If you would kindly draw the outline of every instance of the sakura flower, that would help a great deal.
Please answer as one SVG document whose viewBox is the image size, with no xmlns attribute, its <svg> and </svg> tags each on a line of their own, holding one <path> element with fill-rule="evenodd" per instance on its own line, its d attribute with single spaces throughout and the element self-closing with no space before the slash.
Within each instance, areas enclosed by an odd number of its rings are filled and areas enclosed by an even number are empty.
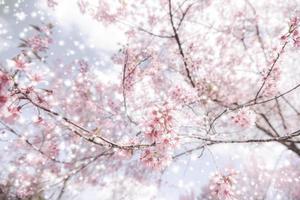
<svg viewBox="0 0 300 200">
<path fill-rule="evenodd" d="M 42 52 L 47 50 L 49 46 L 52 41 L 51 38 L 47 37 L 43 37 L 40 35 L 36 35 L 32 37 L 27 40 L 27 44 L 29 48 L 30 47 L 33 51 L 39 52 Z"/>
<path fill-rule="evenodd" d="M 47 148 L 47 153 L 48 153 L 50 157 L 57 157 L 59 154 L 60 149 L 59 149 L 58 145 L 54 142 L 51 142 Z"/>
<path fill-rule="evenodd" d="M 185 89 L 178 86 L 175 87 L 170 90 L 170 94 L 171 100 L 173 100 L 177 105 L 184 104 L 190 104 L 188 103 L 192 102 L 196 101 L 197 98 L 196 91 L 194 92 L 189 92 Z"/>
<path fill-rule="evenodd" d="M 3 111 L 3 119 L 6 123 L 10 123 L 11 124 L 15 121 L 20 117 L 20 113 L 21 107 L 17 106 L 19 107 L 9 107 Z"/>
<path fill-rule="evenodd" d="M 290 39 L 293 43 L 294 47 L 298 48 L 300 47 L 300 43 L 299 26 L 299 21 L 300 21 L 298 17 L 293 17 L 290 21 L 290 25 L 289 32 L 282 36 L 281 37 L 280 39 L 284 42 L 288 42 L 289 40 Z"/>
<path fill-rule="evenodd" d="M 8 99 L 6 96 L 0 96 L 0 108 L 4 106 Z"/>
<path fill-rule="evenodd" d="M 172 159 L 172 158 L 168 152 L 161 152 L 150 149 L 146 149 L 141 156 L 140 160 L 141 160 L 143 164 L 148 167 L 157 170 L 161 170 L 167 167 L 170 163 Z"/>
<path fill-rule="evenodd" d="M 39 27 L 41 33 L 43 33 L 47 36 L 50 36 L 52 32 L 51 30 L 53 27 L 54 26 L 50 23 L 47 25 L 46 25 Z"/>
<path fill-rule="evenodd" d="M 172 132 L 172 117 L 169 109 L 165 108 L 164 108 L 157 110 L 153 110 L 151 113 L 151 118 L 148 123 L 148 125 L 150 129 L 150 131 L 146 133 L 147 137 L 151 140 L 153 141 L 157 139 L 164 134 L 166 134 Z"/>
<path fill-rule="evenodd" d="M 7 87 L 9 83 L 9 79 L 8 76 L 1 72 L 0 73 L 0 108 L 3 107 L 8 100 L 8 93 L 7 95 L 8 91 L 7 93 L 6 88 Z"/>
<path fill-rule="evenodd" d="M 298 17 L 294 17 L 290 20 L 290 24 L 293 29 L 295 27 L 298 26 L 300 21 Z"/>
<path fill-rule="evenodd" d="M 212 198 L 214 199 L 223 200 L 230 199 L 234 199 L 234 185 L 235 181 L 234 177 L 234 173 L 231 173 L 227 175 L 225 175 L 217 173 L 217 174 L 214 175 L 209 188 L 211 192 L 210 193 Z"/>
<path fill-rule="evenodd" d="M 0 92 L 2 92 L 2 91 L 7 84 L 8 84 L 9 80 L 8 76 L 2 72 L 0 70 Z"/>
<path fill-rule="evenodd" d="M 30 75 L 30 78 L 33 82 L 38 83 L 36 82 L 41 82 L 43 80 L 43 76 L 42 76 L 39 74 L 32 74 L 34 75 Z"/>
<path fill-rule="evenodd" d="M 297 28 L 295 31 L 294 29 L 292 36 L 294 47 L 299 48 L 300 46 L 300 38 L 299 31 Z"/>
<path fill-rule="evenodd" d="M 23 199 L 32 197 L 35 193 L 36 187 L 36 178 L 31 175 L 27 173 L 22 173 L 17 176 L 18 180 L 19 185 L 20 183 L 20 187 L 18 187 L 16 193 L 18 198 Z"/>
<path fill-rule="evenodd" d="M 89 68 L 89 64 L 84 60 L 79 60 L 78 63 L 80 72 L 82 73 L 86 73 L 87 72 Z"/>
<path fill-rule="evenodd" d="M 24 56 L 24 55 L 21 54 L 19 55 L 12 60 L 15 62 L 15 67 L 20 70 L 24 70 L 27 66 L 28 64 Z"/>
<path fill-rule="evenodd" d="M 247 108 L 241 108 L 231 117 L 233 122 L 244 128 L 246 128 L 250 127 L 254 125 L 256 120 L 256 114 L 251 110 Z"/>
</svg>

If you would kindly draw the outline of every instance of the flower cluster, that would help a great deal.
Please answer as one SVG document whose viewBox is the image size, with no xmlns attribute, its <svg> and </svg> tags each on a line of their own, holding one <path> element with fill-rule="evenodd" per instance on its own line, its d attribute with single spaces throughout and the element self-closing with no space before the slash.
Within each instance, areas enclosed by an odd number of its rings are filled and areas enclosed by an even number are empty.
<svg viewBox="0 0 300 200">
<path fill-rule="evenodd" d="M 37 182 L 36 178 L 35 178 L 31 175 L 26 173 L 22 173 L 18 175 L 17 176 L 18 179 L 17 184 L 20 184 L 21 187 L 18 187 L 17 192 L 17 196 L 22 199 L 26 198 L 31 197 L 35 194 L 36 186 L 36 182 Z"/>
<path fill-rule="evenodd" d="M 299 22 L 300 22 L 299 18 L 294 18 L 292 21 L 293 30 L 292 35 L 293 43 L 295 47 L 299 48 L 300 46 L 300 41 L 299 26 Z"/>
<path fill-rule="evenodd" d="M 255 124 L 256 119 L 256 115 L 253 111 L 248 108 L 241 108 L 232 116 L 231 117 L 232 121 L 240 126 L 244 128 L 247 128 Z"/>
<path fill-rule="evenodd" d="M 146 149 L 141 156 L 141 161 L 148 167 L 157 170 L 161 170 L 167 167 L 170 163 L 172 159 L 171 154 L 168 152 L 160 151 L 153 149 Z"/>
<path fill-rule="evenodd" d="M 272 70 L 273 71 L 270 71 L 271 69 L 267 69 L 262 72 L 263 81 L 265 82 L 264 88 L 263 91 L 263 95 L 266 97 L 271 97 L 275 95 L 276 95 L 277 89 L 277 84 L 280 79 L 281 75 L 281 71 L 279 67 L 280 66 L 278 66 L 273 63 L 277 61 L 273 61 L 271 65 L 275 65 L 273 68 L 271 66 Z"/>
<path fill-rule="evenodd" d="M 141 157 L 141 161 L 148 166 L 155 169 L 161 169 L 166 167 L 170 163 L 171 159 L 172 151 L 175 147 L 178 142 L 177 134 L 175 133 L 173 125 L 173 118 L 171 114 L 171 110 L 166 104 L 163 108 L 157 109 L 153 109 L 151 113 L 151 118 L 146 124 L 147 130 L 146 128 L 145 135 L 150 142 L 155 143 L 155 149 L 153 148 L 146 149 L 143 153 Z"/>
<path fill-rule="evenodd" d="M 19 47 L 28 48 L 39 58 L 39 57 L 37 54 L 41 52 L 46 52 L 46 51 L 49 47 L 49 46 L 52 42 L 52 38 L 50 37 L 52 32 L 51 31 L 53 27 L 53 26 L 51 23 L 46 25 L 40 26 L 33 26 L 32 24 L 32 28 L 37 31 L 37 34 L 34 35 L 26 39 L 22 39 L 22 42 Z"/>
<path fill-rule="evenodd" d="M 0 109 L 4 106 L 8 99 L 7 89 L 6 91 L 6 89 L 9 83 L 9 79 L 7 75 L 0 71 Z"/>
<path fill-rule="evenodd" d="M 46 51 L 48 49 L 50 42 L 51 44 L 51 39 L 47 37 L 43 37 L 39 35 L 36 35 L 32 37 L 27 40 L 28 46 L 35 51 L 39 52 L 42 51 Z"/>
<path fill-rule="evenodd" d="M 178 105 L 185 104 L 189 104 L 193 102 L 197 101 L 197 92 L 195 91 L 194 93 L 190 92 L 189 92 L 185 89 L 178 86 L 176 86 L 170 90 L 170 96 L 173 101 Z"/>
<path fill-rule="evenodd" d="M 76 2 L 82 14 L 87 14 L 92 17 L 96 20 L 100 22 L 102 22 L 106 24 L 110 24 L 116 21 L 118 16 L 119 17 L 123 15 L 124 9 L 125 4 L 120 1 L 112 8 L 112 6 L 106 2 L 104 1 L 99 1 L 98 4 L 92 4 L 88 1 L 82 0 L 80 0 Z"/>
<path fill-rule="evenodd" d="M 23 54 L 20 54 L 18 55 L 14 58 L 13 59 L 16 69 L 20 70 L 24 70 L 27 66 L 28 64 L 26 58 L 27 57 Z"/>
<path fill-rule="evenodd" d="M 269 63 L 270 67 L 262 72 L 263 82 L 265 83 L 263 92 L 264 96 L 268 97 L 276 95 L 277 89 L 277 84 L 281 76 L 281 72 L 277 62 L 280 56 L 284 51 L 284 49 L 286 45 L 290 40 L 293 42 L 293 46 L 299 49 L 300 45 L 299 24 L 300 21 L 298 17 L 295 17 L 291 19 L 288 32 L 286 34 L 282 35 L 280 39 L 285 43 L 283 45 L 277 54 L 275 59 L 274 59 Z"/>
<path fill-rule="evenodd" d="M 234 185 L 235 181 L 234 177 L 235 173 L 230 173 L 226 175 L 221 174 L 217 173 L 219 174 L 215 174 L 213 178 L 209 189 L 211 190 L 211 195 L 212 199 L 224 200 L 229 199 L 234 199 Z"/>
<path fill-rule="evenodd" d="M 10 174 L 9 172 L 8 179 L 10 180 L 2 180 L 0 183 L 0 198 L 3 199 L 36 199 L 38 198 L 34 198 L 38 195 L 38 179 L 31 174 L 30 174 L 26 172 L 16 172 L 14 169 Z"/>
<path fill-rule="evenodd" d="M 169 146 L 173 146 L 175 143 L 174 138 L 175 134 L 173 128 L 173 118 L 171 114 L 171 109 L 167 107 L 165 107 L 161 109 L 153 109 L 151 112 L 151 118 L 146 125 L 147 129 L 145 133 L 146 138 L 151 142 L 154 142 L 158 144 L 163 144 Z"/>
<path fill-rule="evenodd" d="M 290 25 L 288 33 L 284 34 L 286 35 L 281 36 L 281 40 L 284 41 L 288 41 L 286 40 L 291 39 L 293 42 L 294 47 L 299 48 L 300 46 L 300 38 L 299 29 L 300 19 L 297 17 L 293 17 L 290 21 Z"/>
</svg>

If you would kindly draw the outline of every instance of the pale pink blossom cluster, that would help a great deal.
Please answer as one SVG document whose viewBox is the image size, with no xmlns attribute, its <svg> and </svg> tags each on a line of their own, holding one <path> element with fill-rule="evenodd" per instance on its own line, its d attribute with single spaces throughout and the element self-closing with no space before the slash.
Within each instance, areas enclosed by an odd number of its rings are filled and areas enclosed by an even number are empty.
<svg viewBox="0 0 300 200">
<path fill-rule="evenodd" d="M 141 161 L 148 166 L 155 169 L 162 169 L 169 165 L 172 158 L 171 155 L 178 142 L 178 137 L 174 130 L 173 123 L 173 118 L 171 114 L 171 109 L 165 104 L 163 108 L 153 109 L 151 112 L 151 119 L 146 123 L 147 129 L 145 135 L 148 140 L 155 145 L 155 148 L 149 148 L 144 151 L 141 157 Z"/>
<path fill-rule="evenodd" d="M 110 6 L 112 5 L 104 1 L 98 1 L 98 4 L 96 5 L 91 4 L 89 1 L 79 0 L 77 2 L 77 4 L 82 14 L 87 14 L 94 18 L 95 20 L 100 21 L 106 24 L 110 24 L 116 22 L 117 18 L 118 17 L 122 16 L 122 14 L 124 10 L 125 3 L 124 3 L 120 1 L 117 4 L 111 4 L 116 6 Z"/>
<path fill-rule="evenodd" d="M 151 119 L 146 123 L 147 129 L 145 133 L 146 138 L 151 142 L 154 142 L 158 144 L 164 144 L 164 146 L 171 146 L 175 145 L 175 141 L 174 140 L 176 137 L 176 133 L 174 132 L 173 125 L 173 119 L 172 115 L 171 110 L 168 106 L 160 109 L 153 109 L 151 112 Z"/>
<path fill-rule="evenodd" d="M 215 79 L 214 75 L 211 75 L 212 80 L 202 79 L 204 80 L 199 80 L 197 83 L 197 91 L 199 96 L 201 96 L 202 101 L 205 102 L 208 98 L 212 99 L 216 99 L 220 94 L 219 94 L 219 90 L 217 84 L 216 84 L 214 79 Z"/>
<path fill-rule="evenodd" d="M 300 188 L 299 184 L 300 180 L 299 159 L 293 155 L 285 161 L 284 166 L 280 166 L 280 164 L 275 168 L 268 169 L 265 159 L 260 158 L 260 160 L 250 157 L 242 164 L 243 171 L 240 174 L 232 170 L 228 171 L 229 177 L 228 181 L 227 176 L 223 176 L 219 174 L 215 175 L 205 187 L 201 198 L 206 200 L 210 199 L 215 200 L 225 199 L 222 195 L 218 196 L 217 194 L 221 194 L 225 191 L 229 190 L 232 195 L 231 199 L 245 200 L 254 199 L 275 199 L 281 197 L 290 197 L 287 199 L 296 200 L 300 199 Z M 289 160 L 295 158 L 298 160 Z"/>
<path fill-rule="evenodd" d="M 26 60 L 26 56 L 24 54 L 20 54 L 18 55 L 14 58 L 13 59 L 14 63 L 15 61 L 15 67 L 20 70 L 24 70 L 27 66 L 28 64 Z"/>
<path fill-rule="evenodd" d="M 280 39 L 283 43 L 283 45 L 278 51 L 276 54 L 275 58 L 269 63 L 269 67 L 262 72 L 262 81 L 264 82 L 263 95 L 266 97 L 271 97 L 277 94 L 277 84 L 281 77 L 281 72 L 280 68 L 277 63 L 279 58 L 282 53 L 283 55 L 286 46 L 290 41 L 292 42 L 294 47 L 299 48 L 300 46 L 299 21 L 300 22 L 299 18 L 297 17 L 293 17 L 290 21 L 289 29 L 286 34 L 282 35 Z"/>
<path fill-rule="evenodd" d="M 277 89 L 277 84 L 280 79 L 281 75 L 281 71 L 279 67 L 275 63 L 275 65 L 270 73 L 270 70 L 272 69 L 267 69 L 262 72 L 263 80 L 265 83 L 263 91 L 263 95 L 266 97 L 271 97 L 275 95 L 276 95 Z M 274 65 L 275 59 L 271 65 Z"/>
<path fill-rule="evenodd" d="M 0 109 L 4 106 L 8 99 L 7 89 L 6 91 L 6 89 L 9 83 L 9 79 L 7 75 L 0 71 Z"/>
<path fill-rule="evenodd" d="M 147 149 L 143 152 L 141 156 L 141 160 L 145 166 L 146 166 L 152 169 L 159 170 L 165 169 L 171 162 L 172 161 L 172 157 L 171 154 L 161 151 L 157 150 L 153 148 L 154 149 Z"/>
<path fill-rule="evenodd" d="M 21 39 L 22 43 L 18 46 L 25 49 L 22 50 L 22 51 L 13 58 L 12 59 L 14 65 L 17 70 L 23 71 L 27 69 L 29 65 L 32 61 L 33 57 L 41 60 L 43 58 L 38 54 L 42 52 L 45 53 L 47 49 L 48 50 L 49 46 L 52 42 L 51 34 L 52 24 L 48 24 L 48 25 L 37 26 L 31 25 L 31 26 L 37 33 L 29 38 Z"/>
<path fill-rule="evenodd" d="M 28 39 L 21 39 L 22 43 L 18 46 L 24 49 L 12 59 L 13 63 L 13 66 L 17 69 L 16 73 L 24 73 L 29 64 L 36 58 L 41 59 L 40 55 L 38 55 L 41 51 L 45 52 L 48 48 L 52 40 L 50 37 L 52 27 L 52 23 L 47 25 L 37 26 L 31 25 L 34 30 L 38 32 L 36 35 L 31 37 Z M 18 90 L 14 90 L 10 91 L 8 88 L 11 83 L 13 82 L 9 75 L 4 73 L 5 72 L 0 71 L 0 108 L 6 104 L 5 109 L 1 109 L 2 118 L 6 123 L 13 124 L 19 117 L 23 106 L 15 104 L 15 100 L 19 98 L 18 95 L 19 93 L 23 93 L 27 95 L 33 95 L 33 97 L 37 102 L 42 103 L 44 102 L 43 97 L 39 95 L 33 88 L 31 84 L 23 88 L 18 88 Z M 28 77 L 33 81 L 37 82 L 42 79 L 40 74 L 34 74 L 32 75 L 28 73 Z M 9 96 L 12 103 L 8 104 Z"/>
<path fill-rule="evenodd" d="M 209 188 L 211 191 L 211 196 L 209 196 L 209 199 L 212 199 L 223 200 L 229 199 L 233 200 L 234 198 L 234 185 L 236 181 L 234 178 L 234 175 L 237 174 L 233 172 L 226 175 L 218 173 L 214 175 L 214 176 L 211 183 Z"/>
<path fill-rule="evenodd" d="M 248 108 L 241 108 L 232 116 L 231 117 L 232 121 L 236 124 L 244 128 L 248 128 L 254 125 L 256 121 L 256 116 L 255 112 Z"/>
<path fill-rule="evenodd" d="M 46 152 L 48 152 L 49 156 L 53 158 L 57 157 L 59 154 L 60 150 L 58 144 L 55 142 L 51 142 L 47 147 Z"/>
<path fill-rule="evenodd" d="M 300 19 L 297 17 L 293 17 L 290 21 L 290 27 L 288 33 L 284 34 L 286 35 L 281 36 L 281 40 L 285 42 L 286 41 L 288 41 L 288 39 L 291 39 L 293 43 L 294 47 L 299 48 L 300 46 L 300 36 L 299 29 Z"/>
<path fill-rule="evenodd" d="M 144 75 L 143 72 L 144 71 L 141 66 L 144 65 L 151 56 L 151 52 L 146 50 L 141 47 L 125 47 L 112 57 L 112 60 L 117 64 L 121 66 L 122 66 L 122 85 L 123 89 L 127 92 L 129 92 L 133 90 L 138 78 L 139 78 Z"/>
<path fill-rule="evenodd" d="M 15 180 L 14 186 L 15 185 L 17 199 L 24 199 L 33 197 L 34 194 L 36 194 L 37 178 L 32 175 L 31 174 L 22 172 L 23 173 L 15 174 L 11 174 L 11 176 L 14 176 Z"/>
<path fill-rule="evenodd" d="M 27 40 L 28 47 L 30 47 L 33 51 L 42 52 L 40 51 L 45 51 L 47 50 L 49 46 L 52 41 L 49 37 L 43 37 L 40 35 L 36 35 L 32 37 Z"/>
<path fill-rule="evenodd" d="M 52 42 L 52 38 L 51 37 L 53 25 L 50 22 L 49 24 L 40 26 L 36 26 L 32 25 L 31 27 L 38 33 L 26 39 L 22 39 L 21 38 L 22 42 L 19 47 L 28 48 L 36 54 L 35 56 L 39 58 L 38 53 L 47 51 L 49 47 Z M 28 57 L 27 53 L 23 55 Z"/>
<path fill-rule="evenodd" d="M 13 124 L 20 116 L 20 112 L 21 108 L 22 107 L 18 106 L 11 105 L 6 108 L 8 109 L 4 109 L 1 114 L 2 114 L 2 118 L 5 122 L 9 124 Z"/>
<path fill-rule="evenodd" d="M 294 46 L 298 48 L 300 47 L 300 38 L 299 29 L 300 19 L 296 17 L 295 17 L 291 20 L 292 34 L 292 38 Z"/>
<path fill-rule="evenodd" d="M 110 7 L 109 4 L 103 1 L 99 1 L 99 4 L 96 9 L 93 17 L 97 20 L 100 21 L 108 22 L 109 23 L 113 23 L 118 15 L 118 13 L 114 13 L 110 11 Z"/>
<path fill-rule="evenodd" d="M 175 86 L 177 87 L 171 89 L 170 92 L 170 96 L 173 101 L 178 105 L 185 104 L 193 103 L 193 102 L 197 101 L 197 98 L 196 91 L 193 93 L 192 93 L 185 89 L 178 86 Z"/>
</svg>

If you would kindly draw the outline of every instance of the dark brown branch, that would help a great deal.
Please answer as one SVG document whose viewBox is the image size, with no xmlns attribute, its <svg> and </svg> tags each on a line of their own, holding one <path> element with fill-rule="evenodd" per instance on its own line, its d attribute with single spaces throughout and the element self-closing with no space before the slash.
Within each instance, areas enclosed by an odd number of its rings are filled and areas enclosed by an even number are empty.
<svg viewBox="0 0 300 200">
<path fill-rule="evenodd" d="M 284 129 L 287 130 L 287 127 L 285 119 L 283 115 L 281 107 L 279 102 L 278 99 L 276 99 L 276 103 L 278 111 L 278 113 L 281 119 L 282 123 Z"/>
<path fill-rule="evenodd" d="M 256 102 L 257 98 L 258 98 L 260 93 L 264 87 L 266 83 L 266 82 L 271 74 L 271 72 L 272 72 L 280 57 L 284 51 L 285 48 L 288 43 L 288 41 L 286 41 L 281 48 L 280 52 L 278 53 L 277 54 L 277 55 L 271 66 L 271 67 L 268 72 L 268 73 L 264 79 L 263 83 L 260 87 L 257 93 L 256 94 L 255 99 L 254 97 L 254 102 Z"/>
<path fill-rule="evenodd" d="M 265 114 L 261 113 L 260 114 L 260 115 L 272 130 L 278 138 L 280 136 L 276 129 L 275 128 L 271 123 L 270 121 Z"/>
<path fill-rule="evenodd" d="M 254 105 L 263 104 L 274 100 L 284 96 L 285 95 L 295 90 L 300 87 L 300 84 L 297 84 L 296 86 L 283 93 L 281 93 L 281 94 L 269 99 L 258 102 L 255 102 L 255 100 L 250 101 L 250 102 L 240 106 L 237 108 L 246 107 L 252 106 Z"/>
<path fill-rule="evenodd" d="M 210 126 L 208 132 L 209 133 L 213 127 L 215 122 L 223 115 L 229 110 L 227 109 L 225 109 L 225 110 L 221 112 L 221 113 L 216 116 L 210 124 Z"/>
<path fill-rule="evenodd" d="M 250 101 L 250 102 L 245 104 L 239 105 L 233 108 L 227 108 L 225 109 L 216 116 L 210 124 L 210 126 L 208 132 L 209 133 L 212 129 L 216 121 L 223 115 L 229 111 L 234 111 L 244 107 L 249 107 L 261 104 L 264 104 L 270 102 L 274 100 L 276 100 L 281 97 L 284 98 L 285 95 L 295 90 L 300 87 L 300 84 L 298 84 L 298 85 L 279 95 L 269 99 L 258 102 Z M 295 112 L 300 115 L 300 113 L 296 110 Z"/>
<path fill-rule="evenodd" d="M 300 155 L 300 150 L 296 145 L 297 141 L 293 141 L 292 139 L 292 141 L 288 140 L 287 141 L 283 140 L 284 141 L 276 141 L 278 142 L 285 146 L 286 147 L 290 150 L 297 154 L 299 157 Z M 271 137 L 273 137 L 273 135 L 270 131 L 263 127 L 258 124 L 256 124 L 256 127 L 260 130 L 266 134 Z"/>
<path fill-rule="evenodd" d="M 172 5 L 171 0 L 168 0 L 168 4 L 170 20 L 174 35 L 174 37 L 178 47 L 180 55 L 181 55 L 184 65 L 187 76 L 192 86 L 192 87 L 196 87 L 196 86 L 191 76 L 191 73 L 188 67 L 188 63 L 187 63 L 186 59 L 181 43 L 179 36 L 179 35 L 175 26 L 174 20 L 173 18 Z"/>
<path fill-rule="evenodd" d="M 99 135 L 95 137 L 90 138 L 85 136 L 77 131 L 74 131 L 75 134 L 89 142 L 91 142 L 95 144 L 103 146 L 103 144 L 96 141 L 97 138 L 101 140 L 105 143 L 109 145 L 109 147 L 121 149 L 135 149 L 153 146 L 156 144 L 152 143 L 154 144 L 149 144 L 129 145 L 122 145 L 115 143 L 104 137 Z M 19 90 L 19 93 L 23 95 L 23 98 L 31 102 L 31 104 L 48 113 L 61 118 L 67 123 L 75 127 L 80 130 L 89 134 L 93 135 L 94 134 L 90 131 L 81 126 L 78 125 L 69 119 L 63 116 L 62 116 L 58 113 L 47 108 L 42 105 L 39 104 L 34 101 L 25 93 Z"/>
<path fill-rule="evenodd" d="M 197 136 L 192 137 L 196 139 L 197 139 L 214 143 L 224 143 L 222 144 L 231 143 L 260 143 L 277 142 L 283 141 L 288 142 L 295 142 L 292 140 L 291 139 L 295 137 L 300 136 L 300 130 L 298 130 L 288 135 L 284 136 L 275 137 L 266 139 L 257 139 L 239 140 L 223 140 L 213 139 Z"/>
<path fill-rule="evenodd" d="M 176 30 L 178 31 L 181 26 L 183 21 L 184 21 L 184 19 L 186 16 L 188 12 L 191 8 L 193 5 L 194 4 L 190 4 L 182 14 L 182 17 L 181 17 L 177 27 Z"/>
<path fill-rule="evenodd" d="M 282 98 L 292 109 L 297 115 L 300 115 L 300 112 L 294 107 L 296 106 L 293 106 L 283 95 Z"/>
<path fill-rule="evenodd" d="M 128 66 L 128 52 L 126 49 L 125 54 L 125 58 L 123 67 L 122 78 L 122 88 L 123 102 L 126 115 L 129 121 L 134 124 L 137 125 L 138 123 L 134 121 L 128 113 L 127 104 L 126 84 L 126 79 L 131 76 L 139 65 L 151 58 L 151 56 L 147 56 L 147 57 L 141 60 L 135 65 L 131 71 L 127 72 Z"/>
<path fill-rule="evenodd" d="M 123 67 L 122 82 L 122 88 L 123 100 L 126 116 L 127 114 L 127 107 L 126 92 L 125 83 L 126 79 L 126 75 L 128 60 L 128 53 L 126 49 L 125 54 L 125 59 Z"/>
</svg>

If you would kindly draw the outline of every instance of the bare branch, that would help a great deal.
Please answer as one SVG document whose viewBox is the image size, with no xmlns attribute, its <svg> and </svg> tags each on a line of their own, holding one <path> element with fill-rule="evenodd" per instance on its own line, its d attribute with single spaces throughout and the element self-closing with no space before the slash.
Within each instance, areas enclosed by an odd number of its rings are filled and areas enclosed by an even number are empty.
<svg viewBox="0 0 300 200">
<path fill-rule="evenodd" d="M 172 5 L 171 0 L 168 0 L 168 4 L 170 20 L 172 28 L 174 33 L 174 37 L 176 42 L 181 56 L 183 61 L 186 73 L 189 80 L 192 86 L 193 87 L 195 88 L 196 86 L 191 76 L 191 73 L 188 67 L 188 64 L 186 60 L 185 54 L 184 54 L 180 39 L 176 28 L 174 22 L 172 9 Z"/>
</svg>

